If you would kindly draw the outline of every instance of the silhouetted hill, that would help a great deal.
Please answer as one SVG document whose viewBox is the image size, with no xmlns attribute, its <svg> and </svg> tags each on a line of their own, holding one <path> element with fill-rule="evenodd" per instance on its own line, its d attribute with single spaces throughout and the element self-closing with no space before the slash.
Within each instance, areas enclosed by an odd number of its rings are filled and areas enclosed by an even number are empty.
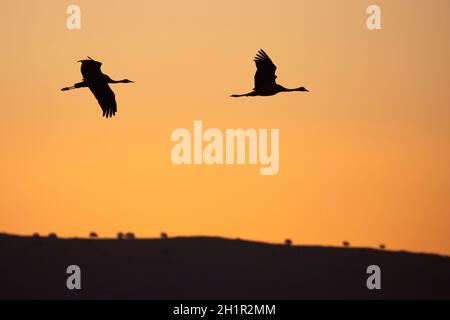
<svg viewBox="0 0 450 320">
<path fill-rule="evenodd" d="M 214 299 L 349 299 L 450 299 L 450 258 L 436 255 L 383 251 L 368 249 L 276 245 L 245 241 L 202 237 L 158 239 L 117 240 L 59 239 L 21 237 L 0 235 L 0 298 L 55 299 Z M 66 267 L 73 264 L 80 265 L 82 272 L 82 291 L 69 291 L 66 287 Z M 382 290 L 369 291 L 366 287 L 366 267 L 373 264 L 380 265 L 382 272 Z"/>
</svg>

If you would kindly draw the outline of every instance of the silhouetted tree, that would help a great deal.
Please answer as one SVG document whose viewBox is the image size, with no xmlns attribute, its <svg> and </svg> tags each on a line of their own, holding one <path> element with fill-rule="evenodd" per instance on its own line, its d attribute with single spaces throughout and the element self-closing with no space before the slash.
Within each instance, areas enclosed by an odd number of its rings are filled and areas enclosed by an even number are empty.
<svg viewBox="0 0 450 320">
<path fill-rule="evenodd" d="M 379 247 L 379 249 L 384 250 L 386 249 L 386 246 L 384 244 L 380 244 Z"/>
<path fill-rule="evenodd" d="M 89 237 L 93 239 L 94 239 L 98 238 L 98 234 L 94 232 L 90 232 Z"/>
<path fill-rule="evenodd" d="M 164 239 L 168 239 L 168 234 L 164 232 L 163 231 L 160 235 L 161 238 Z"/>
<path fill-rule="evenodd" d="M 120 233 L 117 233 L 117 239 L 121 240 L 124 239 L 124 234 L 122 232 L 118 232 Z"/>
<path fill-rule="evenodd" d="M 50 233 L 48 236 L 49 239 L 57 239 L 58 238 L 56 234 L 57 233 Z"/>
<path fill-rule="evenodd" d="M 345 247 L 349 247 L 350 245 L 351 244 L 347 241 L 343 241 L 343 246 Z"/>
<path fill-rule="evenodd" d="M 34 238 L 40 238 L 40 237 L 39 233 L 35 233 L 31 236 Z"/>
<path fill-rule="evenodd" d="M 286 239 L 285 241 L 285 245 L 288 246 L 292 246 L 292 242 L 293 243 L 291 239 Z"/>
<path fill-rule="evenodd" d="M 135 237 L 134 233 L 128 232 L 130 233 L 126 233 L 125 235 L 125 239 L 130 240 L 136 239 L 135 238 Z"/>
</svg>

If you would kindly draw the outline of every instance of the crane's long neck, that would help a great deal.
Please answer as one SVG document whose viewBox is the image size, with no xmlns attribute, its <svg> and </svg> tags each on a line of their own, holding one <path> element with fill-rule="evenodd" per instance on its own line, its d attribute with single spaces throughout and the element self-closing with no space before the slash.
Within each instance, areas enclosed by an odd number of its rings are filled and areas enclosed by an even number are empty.
<svg viewBox="0 0 450 320">
<path fill-rule="evenodd" d="M 286 88 L 281 85 L 277 85 L 278 87 L 279 92 L 287 92 L 296 91 L 296 89 L 294 89 Z"/>
<path fill-rule="evenodd" d="M 288 92 L 299 91 L 303 92 L 307 92 L 309 91 L 305 88 L 304 87 L 294 88 L 291 89 L 282 87 L 282 91 Z"/>
<path fill-rule="evenodd" d="M 112 80 L 111 78 L 110 83 L 128 83 L 127 79 L 117 80 Z"/>
</svg>

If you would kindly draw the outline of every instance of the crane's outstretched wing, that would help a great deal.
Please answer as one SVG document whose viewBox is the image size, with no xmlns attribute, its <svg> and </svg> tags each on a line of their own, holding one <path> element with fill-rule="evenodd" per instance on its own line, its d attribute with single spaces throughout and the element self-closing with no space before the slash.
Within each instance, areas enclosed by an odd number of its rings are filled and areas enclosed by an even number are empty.
<svg viewBox="0 0 450 320">
<path fill-rule="evenodd" d="M 103 111 L 103 116 L 107 118 L 114 116 L 117 111 L 117 106 L 114 93 L 107 83 L 103 81 L 98 81 L 94 85 L 90 85 L 89 88 L 96 98 Z"/>
<path fill-rule="evenodd" d="M 254 90 L 276 84 L 275 78 L 276 80 L 277 76 L 275 75 L 276 67 L 265 51 L 261 49 L 258 53 L 254 59 L 257 69 L 254 79 L 255 81 L 255 86 Z"/>
<path fill-rule="evenodd" d="M 78 61 L 82 63 L 81 68 L 81 72 L 83 76 L 84 80 L 96 80 L 100 79 L 103 75 L 102 71 L 101 70 L 102 63 L 94 60 L 91 58 L 89 56 L 87 60 L 79 60 L 81 61 Z"/>
</svg>

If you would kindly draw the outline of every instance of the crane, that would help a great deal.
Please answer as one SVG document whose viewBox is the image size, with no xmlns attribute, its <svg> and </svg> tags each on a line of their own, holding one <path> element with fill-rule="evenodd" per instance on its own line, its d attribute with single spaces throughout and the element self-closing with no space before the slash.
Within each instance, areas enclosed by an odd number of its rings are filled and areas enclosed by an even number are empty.
<svg viewBox="0 0 450 320">
<path fill-rule="evenodd" d="M 117 111 L 117 105 L 114 93 L 108 84 L 123 83 L 133 83 L 133 81 L 127 79 L 119 80 L 113 80 L 108 75 L 104 74 L 101 70 L 102 63 L 93 59 L 88 56 L 88 59 L 80 60 L 81 64 L 81 72 L 83 77 L 82 81 L 77 83 L 70 87 L 65 87 L 60 90 L 64 91 L 81 88 L 88 87 L 97 100 L 103 111 L 103 117 L 108 118 L 114 116 Z"/>
<path fill-rule="evenodd" d="M 286 88 L 276 83 L 277 76 L 275 74 L 277 67 L 272 61 L 264 50 L 260 49 L 257 54 L 254 60 L 256 64 L 257 70 L 254 77 L 254 88 L 252 92 L 244 94 L 235 94 L 230 96 L 233 97 L 256 96 L 271 96 L 277 94 L 281 92 L 293 92 L 291 91 L 310 92 L 306 88 L 302 87 L 291 89 Z"/>
</svg>

